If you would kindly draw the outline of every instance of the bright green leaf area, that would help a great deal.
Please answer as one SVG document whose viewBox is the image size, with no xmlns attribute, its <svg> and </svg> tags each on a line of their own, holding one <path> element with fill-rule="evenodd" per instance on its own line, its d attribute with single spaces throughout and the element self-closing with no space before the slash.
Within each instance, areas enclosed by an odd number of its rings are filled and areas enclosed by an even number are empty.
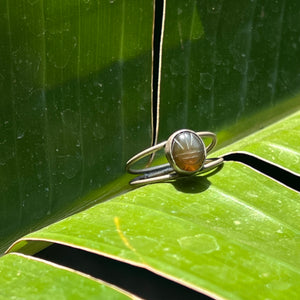
<svg viewBox="0 0 300 300">
<path fill-rule="evenodd" d="M 129 297 L 128 293 L 124 294 L 122 291 L 93 278 L 60 266 L 30 257 L 18 254 L 10 254 L 1 258 L 0 263 L 0 299 L 48 299 L 129 299 L 134 297 Z"/>
<path fill-rule="evenodd" d="M 267 130 L 262 130 L 243 139 L 217 152 L 216 155 L 232 151 L 241 151 L 241 150 L 249 152 L 275 163 L 295 172 L 300 173 L 300 109 L 299 111 L 286 118 L 281 121 L 269 126 Z"/>
<path fill-rule="evenodd" d="M 73 247 L 81 248 L 123 261 L 127 261 L 151 270 L 209 295 L 233 299 L 295 299 L 300 292 L 300 238 L 300 194 L 241 164 L 233 162 L 225 162 L 222 169 L 204 176 L 199 176 L 178 180 L 172 183 L 153 184 L 142 187 L 84 211 L 32 234 L 28 235 L 25 239 L 39 239 L 68 244 Z M 289 149 L 293 149 L 293 162 L 300 160 L 300 146 L 295 134 L 299 137 L 300 111 L 291 116 L 218 152 L 219 155 L 235 149 L 244 150 L 263 156 L 277 162 L 290 160 L 291 151 L 276 151 L 289 144 Z M 257 147 L 262 139 L 271 153 L 262 152 L 261 148 Z M 20 248 L 17 243 L 12 250 Z M 291 167 L 293 163 L 287 163 L 286 167 Z"/>
</svg>

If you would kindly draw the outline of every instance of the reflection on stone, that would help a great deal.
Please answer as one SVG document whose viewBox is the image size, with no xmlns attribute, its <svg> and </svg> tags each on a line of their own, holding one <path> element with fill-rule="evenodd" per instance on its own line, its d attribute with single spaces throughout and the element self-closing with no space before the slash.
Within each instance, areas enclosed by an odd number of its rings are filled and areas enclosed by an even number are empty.
<svg viewBox="0 0 300 300">
<path fill-rule="evenodd" d="M 205 147 L 201 139 L 194 133 L 188 131 L 184 131 L 175 136 L 172 143 L 171 150 L 174 162 L 180 169 L 185 171 L 194 172 L 198 171 L 202 166 L 205 159 Z"/>
</svg>

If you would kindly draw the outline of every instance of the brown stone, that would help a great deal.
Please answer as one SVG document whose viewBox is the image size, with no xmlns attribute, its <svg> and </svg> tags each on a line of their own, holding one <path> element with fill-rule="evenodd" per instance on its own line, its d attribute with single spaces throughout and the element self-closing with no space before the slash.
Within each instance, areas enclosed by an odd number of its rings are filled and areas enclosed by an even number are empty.
<svg viewBox="0 0 300 300">
<path fill-rule="evenodd" d="M 201 169 L 202 166 L 205 159 L 205 148 L 204 144 L 198 135 L 192 132 L 188 131 L 183 131 L 175 136 L 172 143 L 171 150 L 172 156 L 174 161 L 178 168 L 185 171 L 191 172 L 195 172 Z"/>
</svg>

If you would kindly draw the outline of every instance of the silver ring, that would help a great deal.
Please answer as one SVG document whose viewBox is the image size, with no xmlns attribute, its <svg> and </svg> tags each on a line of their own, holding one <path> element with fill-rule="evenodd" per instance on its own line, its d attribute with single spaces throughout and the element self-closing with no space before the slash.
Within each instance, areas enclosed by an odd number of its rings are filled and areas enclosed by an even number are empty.
<svg viewBox="0 0 300 300">
<path fill-rule="evenodd" d="M 170 136 L 167 141 L 162 142 L 143 151 L 132 157 L 126 164 L 126 171 L 132 174 L 142 174 L 129 182 L 132 184 L 141 184 L 159 182 L 174 179 L 180 176 L 186 176 L 206 172 L 218 166 L 223 162 L 223 157 L 206 159 L 206 155 L 215 147 L 217 141 L 215 133 L 209 132 L 196 132 L 187 129 L 183 129 L 177 131 Z M 141 159 L 163 148 L 164 147 L 166 157 L 169 163 L 158 166 L 139 169 L 132 168 L 132 165 Z M 206 147 L 201 137 L 206 137 L 211 138 L 211 143 Z"/>
</svg>

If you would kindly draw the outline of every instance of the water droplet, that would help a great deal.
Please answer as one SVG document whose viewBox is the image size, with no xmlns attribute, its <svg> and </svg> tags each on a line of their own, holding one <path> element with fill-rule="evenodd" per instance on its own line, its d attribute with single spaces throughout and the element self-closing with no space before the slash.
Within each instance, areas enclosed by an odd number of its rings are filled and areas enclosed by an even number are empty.
<svg viewBox="0 0 300 300">
<path fill-rule="evenodd" d="M 17 139 L 22 139 L 24 136 L 24 131 L 20 129 L 21 130 L 17 130 Z"/>
<path fill-rule="evenodd" d="M 96 139 L 100 139 L 100 140 L 104 139 L 106 131 L 105 131 L 104 127 L 103 127 L 96 122 L 94 126 L 95 126 L 94 130 L 93 131 L 93 135 Z"/>
<path fill-rule="evenodd" d="M 266 272 L 258 275 L 260 276 L 258 277 L 262 278 L 266 278 L 270 276 L 270 274 Z"/>
<path fill-rule="evenodd" d="M 205 234 L 196 234 L 198 235 L 190 236 L 183 237 L 179 239 L 178 238 L 178 242 L 182 248 L 190 251 L 196 253 L 211 253 L 211 252 L 219 250 L 220 248 L 215 237 Z"/>
<path fill-rule="evenodd" d="M 212 5 L 207 8 L 207 9 L 209 13 L 211 13 L 215 14 L 220 12 L 222 5 L 218 2 L 220 1 L 210 1 L 210 5 Z"/>
<path fill-rule="evenodd" d="M 272 290 L 276 290 L 283 291 L 289 289 L 291 286 L 291 284 L 285 280 L 283 279 L 281 280 L 277 280 L 270 282 L 267 284 L 266 283 L 266 287 Z"/>
<path fill-rule="evenodd" d="M 212 88 L 214 79 L 213 80 L 213 76 L 208 73 L 200 73 L 200 83 L 205 89 L 210 90 Z"/>
<path fill-rule="evenodd" d="M 81 168 L 81 162 L 80 157 L 72 156 L 69 155 L 63 158 L 64 162 L 64 169 L 63 174 L 67 179 L 71 179 L 77 175 Z"/>
<path fill-rule="evenodd" d="M 78 113 L 75 112 L 70 109 L 66 109 L 61 114 L 62 116 L 62 120 L 64 124 L 64 126 L 73 129 L 76 125 L 77 127 L 78 120 L 79 118 Z"/>
</svg>

